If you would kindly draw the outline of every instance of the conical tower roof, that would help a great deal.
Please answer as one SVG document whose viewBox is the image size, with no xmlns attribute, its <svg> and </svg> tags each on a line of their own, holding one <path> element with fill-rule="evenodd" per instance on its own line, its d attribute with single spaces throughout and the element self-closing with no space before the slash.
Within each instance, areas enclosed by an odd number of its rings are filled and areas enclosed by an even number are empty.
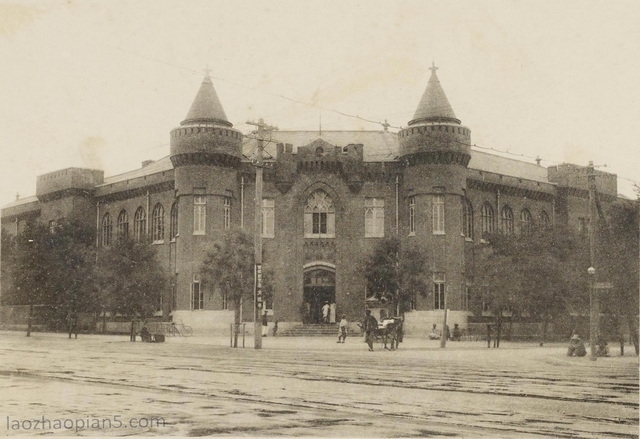
<svg viewBox="0 0 640 439">
<path fill-rule="evenodd" d="M 231 127 L 232 125 L 228 120 L 208 73 L 203 80 L 201 85 L 187 115 L 185 120 L 181 122 L 181 125 L 197 123 L 209 123 L 213 122 L 222 125 Z"/>
<path fill-rule="evenodd" d="M 451 122 L 460 124 L 460 120 L 456 118 L 454 113 L 441 85 L 436 73 L 437 67 L 434 65 L 430 68 L 431 72 L 431 76 L 413 118 L 408 125 L 412 125 L 423 122 Z"/>
</svg>

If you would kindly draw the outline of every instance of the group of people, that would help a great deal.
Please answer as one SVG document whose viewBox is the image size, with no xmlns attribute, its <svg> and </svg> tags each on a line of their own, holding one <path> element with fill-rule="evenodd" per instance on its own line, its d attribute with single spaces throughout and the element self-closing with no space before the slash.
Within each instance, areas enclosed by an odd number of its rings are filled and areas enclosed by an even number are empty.
<svg viewBox="0 0 640 439">
<path fill-rule="evenodd" d="M 570 340 L 568 349 L 567 356 L 572 357 L 574 356 L 581 357 L 585 356 L 587 353 L 586 348 L 584 343 L 578 334 L 574 333 Z M 598 336 L 595 347 L 596 351 L 596 356 L 601 357 L 609 356 L 609 349 L 607 341 L 602 336 Z"/>
<path fill-rule="evenodd" d="M 453 331 L 450 332 L 449 325 L 445 325 L 444 330 L 444 335 L 446 340 L 456 341 L 460 341 L 462 337 L 462 330 L 457 322 L 454 325 Z M 434 323 L 431 331 L 428 335 L 429 340 L 436 340 L 441 338 L 441 335 L 437 328 L 437 324 Z"/>
</svg>

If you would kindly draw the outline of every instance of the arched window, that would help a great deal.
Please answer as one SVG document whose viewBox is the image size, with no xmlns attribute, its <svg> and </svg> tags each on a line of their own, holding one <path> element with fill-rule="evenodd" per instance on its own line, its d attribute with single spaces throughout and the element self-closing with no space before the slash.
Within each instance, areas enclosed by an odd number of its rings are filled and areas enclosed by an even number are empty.
<svg viewBox="0 0 640 439">
<path fill-rule="evenodd" d="M 335 237 L 335 211 L 331 197 L 324 190 L 316 190 L 308 197 L 304 212 L 304 236 L 311 238 L 331 238 Z"/>
<path fill-rule="evenodd" d="M 170 238 L 171 240 L 175 240 L 175 238 L 178 234 L 178 201 L 174 202 L 171 209 L 170 218 Z"/>
<path fill-rule="evenodd" d="M 482 230 L 483 234 L 491 234 L 495 232 L 495 228 L 494 211 L 491 205 L 486 201 L 481 208 Z"/>
<path fill-rule="evenodd" d="M 533 228 L 533 222 L 531 214 L 529 210 L 527 209 L 523 209 L 520 215 L 521 225 L 520 229 L 522 234 L 529 234 L 532 232 Z"/>
<path fill-rule="evenodd" d="M 540 214 L 540 226 L 542 229 L 546 229 L 550 227 L 551 223 L 550 218 L 548 214 L 545 210 L 542 210 Z"/>
<path fill-rule="evenodd" d="M 462 199 L 463 219 L 463 228 L 462 232 L 466 238 L 473 239 L 474 234 L 473 233 L 473 208 L 471 203 L 468 199 L 463 197 Z"/>
<path fill-rule="evenodd" d="M 142 242 L 146 234 L 146 214 L 144 208 L 140 206 L 136 211 L 134 217 L 134 240 L 137 242 Z"/>
<path fill-rule="evenodd" d="M 163 206 L 158 202 L 154 207 L 152 214 L 152 239 L 154 242 L 163 241 L 164 239 L 164 210 Z"/>
<path fill-rule="evenodd" d="M 504 205 L 501 211 L 501 216 L 500 231 L 504 234 L 509 235 L 514 233 L 514 219 L 513 212 L 508 205 Z"/>
<path fill-rule="evenodd" d="M 128 213 L 123 209 L 119 214 L 117 220 L 117 228 L 118 238 L 124 240 L 128 239 L 129 226 Z"/>
<path fill-rule="evenodd" d="M 111 217 L 109 213 L 105 213 L 102 220 L 102 237 L 101 242 L 103 246 L 107 246 L 111 245 L 112 239 L 112 222 Z"/>
</svg>

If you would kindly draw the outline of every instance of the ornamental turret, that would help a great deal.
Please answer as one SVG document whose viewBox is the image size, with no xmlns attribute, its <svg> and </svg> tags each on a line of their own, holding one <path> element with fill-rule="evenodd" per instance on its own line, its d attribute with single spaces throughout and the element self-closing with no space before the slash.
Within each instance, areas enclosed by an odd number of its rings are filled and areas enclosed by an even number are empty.
<svg viewBox="0 0 640 439">
<path fill-rule="evenodd" d="M 466 167 L 470 158 L 470 130 L 462 124 L 456 116 L 444 92 L 436 73 L 437 68 L 434 64 L 431 68 L 431 76 L 412 120 L 408 122 L 408 127 L 398 132 L 400 147 L 400 156 L 404 158 L 408 164 L 414 164 L 418 162 L 435 163 L 453 163 L 462 165 Z"/>
<path fill-rule="evenodd" d="M 228 120 L 210 78 L 207 74 L 204 79 L 187 115 L 177 128 L 171 130 L 171 160 L 175 168 L 188 164 L 210 164 L 227 167 L 237 167 L 241 160 L 242 132 L 232 128 L 234 126 Z"/>
</svg>

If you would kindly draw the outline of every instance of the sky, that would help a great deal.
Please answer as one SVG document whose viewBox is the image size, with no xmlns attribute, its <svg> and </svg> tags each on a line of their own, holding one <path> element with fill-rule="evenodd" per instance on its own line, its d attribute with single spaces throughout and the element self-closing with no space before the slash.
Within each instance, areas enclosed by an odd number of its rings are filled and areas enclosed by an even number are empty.
<svg viewBox="0 0 640 439">
<path fill-rule="evenodd" d="M 429 66 L 436 63 L 438 76 L 457 117 L 471 130 L 472 144 L 531 162 L 538 156 L 545 167 L 565 162 L 585 165 L 592 160 L 598 169 L 617 174 L 619 192 L 634 199 L 633 181 L 640 181 L 640 2 L 633 1 L 449 1 L 284 1 L 181 1 L 151 0 L 123 1 L 0 1 L 0 206 L 34 194 L 37 175 L 69 167 L 101 168 L 107 177 L 134 169 L 147 159 L 157 160 L 169 154 L 169 132 L 185 118 L 207 68 L 229 120 L 244 134 L 254 129 L 245 122 L 261 118 L 282 130 L 331 130 L 379 130 L 386 119 L 394 132 L 411 120 L 430 75 Z"/>
</svg>

